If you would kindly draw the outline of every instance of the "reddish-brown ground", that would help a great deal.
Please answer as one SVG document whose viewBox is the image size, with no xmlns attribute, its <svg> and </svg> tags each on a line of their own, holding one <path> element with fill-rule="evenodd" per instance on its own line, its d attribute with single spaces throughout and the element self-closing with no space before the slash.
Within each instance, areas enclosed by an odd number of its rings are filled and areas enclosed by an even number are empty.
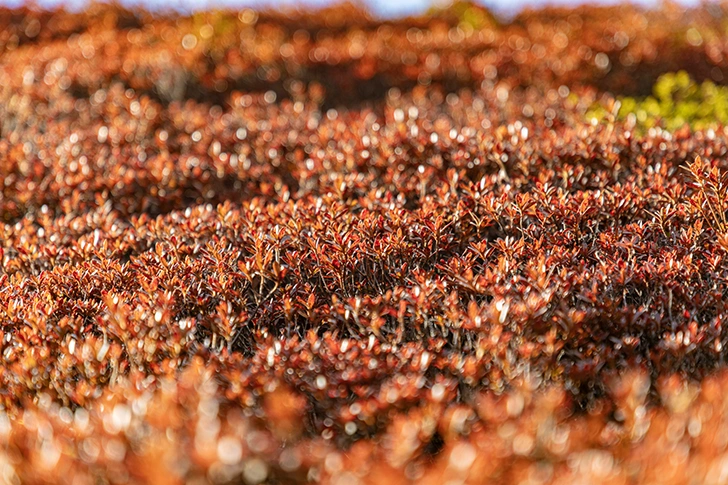
<svg viewBox="0 0 728 485">
<path fill-rule="evenodd" d="M 290 15 L 244 11 L 161 16 L 99 4 L 80 14 L 19 9 L 0 12 L 0 483 L 116 483 L 379 484 L 728 483 L 728 375 L 723 371 L 728 334 L 722 327 L 728 293 L 728 130 L 639 130 L 612 117 L 593 123 L 586 113 L 598 103 L 610 110 L 619 95 L 646 96 L 660 74 L 684 69 L 695 79 L 722 84 L 728 75 L 727 8 L 715 4 L 687 11 L 669 4 L 651 12 L 628 7 L 531 10 L 505 22 L 462 3 L 418 18 L 381 22 L 350 6 Z"/>
</svg>

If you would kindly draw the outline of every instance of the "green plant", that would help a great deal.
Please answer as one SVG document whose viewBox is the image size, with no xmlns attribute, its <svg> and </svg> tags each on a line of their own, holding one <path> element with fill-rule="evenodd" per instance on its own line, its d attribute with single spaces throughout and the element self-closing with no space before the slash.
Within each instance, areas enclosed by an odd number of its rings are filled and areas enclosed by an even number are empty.
<svg viewBox="0 0 728 485">
<path fill-rule="evenodd" d="M 706 81 L 700 84 L 695 81 L 685 71 L 663 74 L 653 86 L 653 95 L 642 99 L 630 97 L 619 97 L 621 105 L 617 114 L 617 119 L 626 120 L 631 118 L 638 130 L 643 130 L 658 126 L 673 131 L 686 125 L 695 130 L 705 129 L 728 123 L 728 88 Z M 588 113 L 588 117 L 600 120 L 607 117 L 607 110 L 601 105 L 597 105 Z"/>
</svg>

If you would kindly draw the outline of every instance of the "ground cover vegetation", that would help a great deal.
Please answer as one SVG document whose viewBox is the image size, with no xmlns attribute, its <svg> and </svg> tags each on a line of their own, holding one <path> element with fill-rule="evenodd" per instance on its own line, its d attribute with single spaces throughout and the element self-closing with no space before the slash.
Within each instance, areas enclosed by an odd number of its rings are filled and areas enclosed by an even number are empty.
<svg viewBox="0 0 728 485">
<path fill-rule="evenodd" d="M 461 3 L 414 18 L 383 22 L 350 5 L 310 12 L 204 12 L 186 16 L 94 4 L 83 12 L 0 9 L 0 478 L 6 483 L 260 483 L 403 484 L 727 483 L 728 477 L 727 329 L 723 329 L 728 293 L 728 93 L 728 5 L 708 4 L 687 10 L 669 3 L 650 11 L 631 6 L 533 10 L 505 20 L 471 4 Z"/>
</svg>

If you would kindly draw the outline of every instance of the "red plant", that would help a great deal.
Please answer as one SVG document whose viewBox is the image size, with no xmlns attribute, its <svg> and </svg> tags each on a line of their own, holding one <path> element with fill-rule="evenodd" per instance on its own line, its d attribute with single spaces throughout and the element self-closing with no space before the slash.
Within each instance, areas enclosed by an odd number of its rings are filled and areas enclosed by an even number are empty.
<svg viewBox="0 0 728 485">
<path fill-rule="evenodd" d="M 553 482 L 716 483 L 724 481 L 724 365 L 728 235 L 726 181 L 728 131 L 652 130 L 640 136 L 619 119 L 595 125 L 585 115 L 596 101 L 646 92 L 660 73 L 685 69 L 695 79 L 723 80 L 722 6 L 703 6 L 684 12 L 670 5 L 648 11 L 629 6 L 529 11 L 501 24 L 478 7 L 464 4 L 427 16 L 380 23 L 345 5 L 322 14 L 241 11 L 164 16 L 99 4 L 82 13 L 0 10 L 0 393 L 0 473 L 5 481 L 20 483 L 189 483 L 480 483 Z"/>
</svg>

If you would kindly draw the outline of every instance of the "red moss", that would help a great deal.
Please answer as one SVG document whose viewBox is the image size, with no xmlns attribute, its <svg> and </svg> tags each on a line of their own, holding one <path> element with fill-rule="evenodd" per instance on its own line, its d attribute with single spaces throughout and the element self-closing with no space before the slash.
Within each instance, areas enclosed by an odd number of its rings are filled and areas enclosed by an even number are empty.
<svg viewBox="0 0 728 485">
<path fill-rule="evenodd" d="M 724 481 L 725 441 L 723 398 L 726 334 L 722 327 L 728 283 L 724 260 L 728 242 L 727 130 L 632 133 L 629 123 L 586 121 L 587 110 L 598 100 L 608 106 L 614 95 L 645 92 L 660 73 L 684 68 L 695 79 L 723 80 L 722 9 L 708 5 L 683 13 L 668 5 L 650 12 L 627 7 L 532 10 L 504 24 L 485 14 L 463 20 L 457 9 L 393 22 L 377 22 L 344 5 L 326 14 L 206 13 L 185 17 L 95 6 L 80 14 L 7 9 L 0 12 L 0 174 L 0 403 L 0 475 L 8 482 L 39 483 L 228 483 L 523 483 L 672 483 Z"/>
</svg>

